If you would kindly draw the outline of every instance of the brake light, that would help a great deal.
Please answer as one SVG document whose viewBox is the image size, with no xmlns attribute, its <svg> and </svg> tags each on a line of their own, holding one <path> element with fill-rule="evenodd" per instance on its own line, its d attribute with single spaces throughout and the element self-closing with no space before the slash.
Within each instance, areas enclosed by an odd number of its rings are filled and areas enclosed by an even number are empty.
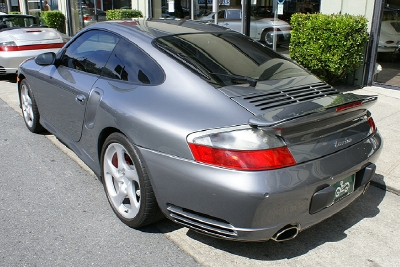
<svg viewBox="0 0 400 267">
<path fill-rule="evenodd" d="M 355 102 L 341 106 L 340 106 L 336 108 L 336 112 L 338 112 L 352 108 L 359 106 L 363 105 L 362 104 L 362 101 L 359 101 Z"/>
<path fill-rule="evenodd" d="M 92 18 L 91 16 L 85 15 L 83 18 L 84 21 L 88 21 L 93 19 Z"/>
<path fill-rule="evenodd" d="M 296 162 L 291 153 L 282 140 L 273 134 L 264 131 L 259 129 L 255 129 L 247 127 L 235 127 L 201 132 L 192 134 L 188 136 L 188 144 L 196 161 L 216 166 L 240 170 L 268 170 L 281 168 L 295 165 Z"/>
</svg>

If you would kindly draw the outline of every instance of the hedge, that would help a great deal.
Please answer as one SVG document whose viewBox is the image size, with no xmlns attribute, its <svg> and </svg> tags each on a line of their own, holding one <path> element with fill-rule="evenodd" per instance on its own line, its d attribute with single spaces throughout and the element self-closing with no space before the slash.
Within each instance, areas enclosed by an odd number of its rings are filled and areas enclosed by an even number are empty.
<svg viewBox="0 0 400 267">
<path fill-rule="evenodd" d="M 362 16 L 354 16 L 346 14 L 327 15 L 325 14 L 304 14 L 298 13 L 292 15 L 291 22 L 292 27 L 290 45 L 290 58 L 294 60 L 325 81 L 329 83 L 333 83 L 343 78 L 357 69 L 364 62 L 364 49 L 369 37 L 367 31 L 367 19 Z"/>
<path fill-rule="evenodd" d="M 61 32 L 65 33 L 65 15 L 61 12 L 57 10 L 53 11 L 44 11 L 40 13 L 41 17 L 46 25 L 49 27 L 54 28 L 60 31 Z"/>
<path fill-rule="evenodd" d="M 143 15 L 141 11 L 133 9 L 134 10 L 128 9 L 115 9 L 113 10 L 107 10 L 106 13 L 106 19 L 109 20 L 117 20 L 134 18 L 143 17 Z"/>
</svg>

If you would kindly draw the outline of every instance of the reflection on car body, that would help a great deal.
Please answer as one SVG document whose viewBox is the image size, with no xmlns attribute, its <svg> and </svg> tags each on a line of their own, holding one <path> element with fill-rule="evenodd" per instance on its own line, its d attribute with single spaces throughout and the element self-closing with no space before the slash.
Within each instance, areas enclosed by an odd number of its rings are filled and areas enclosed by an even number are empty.
<svg viewBox="0 0 400 267">
<path fill-rule="evenodd" d="M 84 24 L 85 28 L 86 27 L 97 22 L 104 21 L 106 20 L 106 12 L 100 9 L 95 10 L 94 8 L 86 8 L 86 7 L 81 9 L 82 15 L 81 19 L 83 20 Z"/>
<path fill-rule="evenodd" d="M 380 36 L 379 34 L 378 53 L 391 53 L 398 52 L 400 45 L 400 23 L 399 10 L 388 7 L 385 7 L 383 11 L 383 20 L 381 23 Z"/>
<path fill-rule="evenodd" d="M 113 21 L 94 24 L 78 33 L 59 53 L 45 53 L 24 62 L 19 68 L 18 87 L 23 117 L 28 130 L 37 133 L 47 129 L 75 152 L 94 172 L 102 181 L 110 205 L 120 220 L 129 226 L 138 228 L 156 221 L 165 216 L 173 221 L 210 236 L 232 240 L 257 241 L 272 239 L 280 242 L 296 237 L 299 232 L 331 216 L 348 205 L 363 193 L 375 172 L 375 163 L 381 151 L 382 141 L 368 108 L 376 102 L 377 97 L 340 93 L 299 66 L 266 46 L 232 30 L 212 24 L 191 21 L 138 19 L 134 21 Z"/>
<path fill-rule="evenodd" d="M 280 19 L 276 19 L 276 20 L 272 17 L 262 18 L 258 17 L 253 14 L 250 19 L 250 37 L 254 39 L 265 43 L 270 46 L 273 45 L 274 31 L 277 36 L 277 44 L 288 44 L 290 40 L 290 36 L 291 26 L 286 22 Z M 230 9 L 223 9 L 218 11 L 218 25 L 226 27 L 236 31 L 241 32 L 242 22 L 242 10 L 240 9 L 228 8 Z M 204 15 L 199 21 L 205 21 L 213 23 L 215 19 L 215 12 L 211 12 Z"/>
</svg>

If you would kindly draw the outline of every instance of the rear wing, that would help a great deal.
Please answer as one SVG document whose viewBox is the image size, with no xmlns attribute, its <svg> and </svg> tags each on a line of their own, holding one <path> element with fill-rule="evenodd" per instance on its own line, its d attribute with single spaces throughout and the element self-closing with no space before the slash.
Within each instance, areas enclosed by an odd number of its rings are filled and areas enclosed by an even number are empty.
<svg viewBox="0 0 400 267">
<path fill-rule="evenodd" d="M 249 119 L 248 124 L 253 127 L 271 128 L 282 127 L 291 127 L 299 124 L 303 124 L 309 122 L 318 121 L 335 116 L 333 113 L 344 115 L 344 113 L 353 113 L 349 116 L 357 116 L 357 114 L 365 113 L 376 102 L 379 97 L 371 95 L 359 95 L 351 93 L 345 94 L 338 94 L 308 101 L 285 106 L 270 110 L 265 113 L 256 116 Z"/>
</svg>

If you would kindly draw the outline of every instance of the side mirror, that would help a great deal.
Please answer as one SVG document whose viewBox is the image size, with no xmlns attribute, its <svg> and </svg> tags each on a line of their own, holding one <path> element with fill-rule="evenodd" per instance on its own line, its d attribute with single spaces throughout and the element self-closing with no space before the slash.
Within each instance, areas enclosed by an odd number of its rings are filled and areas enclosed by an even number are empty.
<svg viewBox="0 0 400 267">
<path fill-rule="evenodd" d="M 52 65 L 55 63 L 56 55 L 54 52 L 46 52 L 48 53 L 43 53 L 39 55 L 35 58 L 35 63 L 41 66 L 45 66 Z"/>
</svg>

